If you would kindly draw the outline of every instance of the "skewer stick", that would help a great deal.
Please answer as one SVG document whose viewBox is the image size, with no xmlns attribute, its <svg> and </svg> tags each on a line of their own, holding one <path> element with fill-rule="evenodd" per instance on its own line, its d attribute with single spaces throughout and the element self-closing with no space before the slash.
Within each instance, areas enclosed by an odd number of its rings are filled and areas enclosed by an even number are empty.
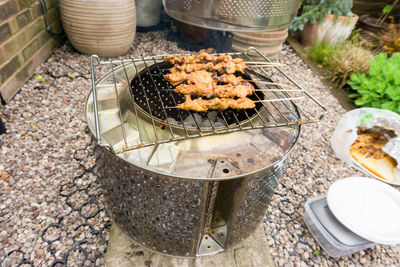
<svg viewBox="0 0 400 267">
<path fill-rule="evenodd" d="M 284 89 L 255 89 L 255 91 L 270 92 L 303 92 L 303 90 L 299 89 L 286 89 L 288 90 Z M 163 91 L 175 91 L 175 89 L 162 89 L 164 90 L 160 90 Z"/>
<path fill-rule="evenodd" d="M 286 89 L 288 90 L 282 89 L 255 89 L 255 91 L 271 92 L 303 92 L 303 90 L 299 89 Z"/>
<path fill-rule="evenodd" d="M 273 85 L 284 87 L 290 87 L 290 85 L 286 84 L 282 84 L 278 83 L 270 82 L 258 80 L 248 80 L 246 79 L 245 81 L 253 82 L 258 83 L 264 84 Z"/>
<path fill-rule="evenodd" d="M 255 103 L 262 103 L 269 102 L 286 101 L 299 100 L 305 98 L 303 97 L 294 97 L 292 98 L 286 98 L 272 99 L 268 99 L 260 100 L 252 101 Z M 170 107 L 165 107 L 165 109 L 173 109 L 178 108 L 180 107 L 174 106 Z"/>
<path fill-rule="evenodd" d="M 261 67 L 273 67 L 286 66 L 283 64 L 261 64 L 253 65 L 249 64 L 248 67 L 254 68 Z"/>
<path fill-rule="evenodd" d="M 283 63 L 275 62 L 270 62 L 254 61 L 244 61 L 245 64 L 249 64 L 264 65 L 284 65 Z"/>
<path fill-rule="evenodd" d="M 252 102 L 258 103 L 273 102 L 282 101 L 286 101 L 299 100 L 305 98 L 303 97 L 295 97 L 291 98 L 281 98 L 273 99 L 257 100 Z"/>
</svg>

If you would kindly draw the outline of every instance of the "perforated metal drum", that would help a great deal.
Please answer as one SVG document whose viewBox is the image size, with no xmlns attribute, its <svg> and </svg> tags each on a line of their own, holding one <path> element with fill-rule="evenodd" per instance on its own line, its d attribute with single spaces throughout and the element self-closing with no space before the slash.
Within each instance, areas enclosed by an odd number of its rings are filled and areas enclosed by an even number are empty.
<svg viewBox="0 0 400 267">
<path fill-rule="evenodd" d="M 301 108 L 301 102 L 292 103 L 289 93 L 300 93 L 305 98 L 308 93 L 304 89 L 290 90 L 281 98 L 282 88 L 263 90 L 263 98 L 268 98 L 271 102 L 242 114 L 238 111 L 227 111 L 211 119 L 211 112 L 201 115 L 185 111 L 178 115 L 173 112 L 167 112 L 168 99 L 172 94 L 160 68 L 153 69 L 157 62 L 162 62 L 163 56 L 155 56 L 148 59 L 99 62 L 110 66 L 111 71 L 99 79 L 88 96 L 86 106 L 86 115 L 89 129 L 98 140 L 96 152 L 97 169 L 103 189 L 107 210 L 116 224 L 139 244 L 155 251 L 171 255 L 191 257 L 219 252 L 231 248 L 250 235 L 262 220 L 274 190 L 285 167 L 287 159 L 300 134 L 300 124 L 315 121 L 325 114 L 310 114 Z M 183 124 L 165 123 L 170 117 L 179 122 L 181 115 Z M 197 123 L 213 123 L 215 130 L 201 125 L 196 128 Z M 198 117 L 199 121 L 192 126 L 186 120 Z M 310 97 L 309 101 L 321 108 L 319 103 Z M 222 125 L 216 127 L 219 119 Z M 249 63 L 255 59 L 248 58 Z"/>
<path fill-rule="evenodd" d="M 200 0 L 163 0 L 164 7 L 167 14 L 179 21 L 201 27 L 220 30 L 235 31 L 266 31 L 279 30 L 289 26 L 295 16 L 299 6 L 300 0 Z"/>
</svg>

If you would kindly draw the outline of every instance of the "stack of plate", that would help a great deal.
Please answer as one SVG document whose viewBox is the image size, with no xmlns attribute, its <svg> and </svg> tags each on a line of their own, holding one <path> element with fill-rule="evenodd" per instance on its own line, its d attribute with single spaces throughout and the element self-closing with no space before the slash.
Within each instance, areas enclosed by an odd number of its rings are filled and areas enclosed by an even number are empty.
<svg viewBox="0 0 400 267">
<path fill-rule="evenodd" d="M 374 246 L 376 243 L 380 244 L 391 245 L 400 244 L 400 192 L 389 185 L 370 178 L 360 177 L 349 177 L 351 178 L 342 179 L 332 184 L 328 191 L 327 196 L 311 199 L 306 202 L 304 218 L 306 224 L 315 238 L 323 249 L 331 256 L 338 257 L 351 254 L 358 251 Z"/>
</svg>

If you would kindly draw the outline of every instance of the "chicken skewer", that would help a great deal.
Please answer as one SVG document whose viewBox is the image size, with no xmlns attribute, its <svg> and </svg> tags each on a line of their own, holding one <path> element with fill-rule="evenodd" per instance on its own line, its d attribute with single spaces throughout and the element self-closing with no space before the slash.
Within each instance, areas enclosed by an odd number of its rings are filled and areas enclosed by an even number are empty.
<svg viewBox="0 0 400 267">
<path fill-rule="evenodd" d="M 198 112 L 204 112 L 211 109 L 214 110 L 224 110 L 229 108 L 236 109 L 250 109 L 255 107 L 255 102 L 250 99 L 245 97 L 245 98 L 234 99 L 228 98 L 215 98 L 210 100 L 206 100 L 199 98 L 192 100 L 190 95 L 186 95 L 186 101 L 182 103 L 178 104 L 177 108 L 185 110 L 192 110 Z"/>
<path fill-rule="evenodd" d="M 206 100 L 199 98 L 192 100 L 190 95 L 185 95 L 186 101 L 177 105 L 173 107 L 164 107 L 167 109 L 172 109 L 177 108 L 185 110 L 190 110 L 198 112 L 204 112 L 211 109 L 224 110 L 228 108 L 237 109 L 248 109 L 255 108 L 255 103 L 263 103 L 270 102 L 287 101 L 300 100 L 305 97 L 282 98 L 272 99 L 256 100 L 254 101 L 246 97 L 237 99 L 225 98 L 217 98 Z"/>
<path fill-rule="evenodd" d="M 203 86 L 200 84 L 182 84 L 177 86 L 173 91 L 180 94 L 188 95 L 192 95 L 203 96 L 207 97 L 216 96 L 222 98 L 233 98 L 235 97 L 242 98 L 253 94 L 255 90 L 253 86 L 247 82 L 243 82 L 237 85 L 228 84 L 224 85 L 218 85 L 215 81 L 211 85 Z"/>
<path fill-rule="evenodd" d="M 227 54 L 218 56 L 211 55 L 207 53 L 203 52 L 198 55 L 185 56 L 183 54 L 179 56 L 171 55 L 165 57 L 165 61 L 173 65 L 178 64 L 180 65 L 185 64 L 212 63 L 217 64 L 215 63 L 226 62 L 243 63 L 247 64 L 260 65 L 283 65 L 283 64 L 272 62 L 255 62 L 251 61 L 245 62 L 240 58 L 231 58 L 233 57 Z"/>
<path fill-rule="evenodd" d="M 189 73 L 183 71 L 179 72 L 175 72 L 164 75 L 164 78 L 168 81 L 173 85 L 177 85 L 187 80 L 191 80 L 198 79 L 209 79 L 211 77 L 218 82 L 226 83 L 234 85 L 237 85 L 244 81 L 251 82 L 273 85 L 284 87 L 290 87 L 290 85 L 271 82 L 264 81 L 260 80 L 247 80 L 240 76 L 236 76 L 232 74 L 224 74 L 220 76 L 214 75 L 214 76 L 209 72 L 202 70 Z"/>
</svg>

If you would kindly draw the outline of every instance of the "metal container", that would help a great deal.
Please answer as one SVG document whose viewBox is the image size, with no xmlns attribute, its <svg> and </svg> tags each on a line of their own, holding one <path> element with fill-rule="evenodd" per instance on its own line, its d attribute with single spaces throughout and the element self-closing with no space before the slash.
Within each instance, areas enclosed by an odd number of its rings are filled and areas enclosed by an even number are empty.
<svg viewBox="0 0 400 267">
<path fill-rule="evenodd" d="M 116 224 L 138 244 L 161 253 L 178 256 L 195 256 L 215 253 L 232 247 L 250 235 L 264 217 L 271 196 L 285 167 L 290 152 L 297 140 L 300 132 L 300 122 L 299 109 L 292 103 L 286 104 L 260 107 L 256 117 L 249 117 L 244 124 L 228 124 L 226 132 L 222 126 L 216 130 L 207 128 L 190 129 L 171 123 L 153 121 L 158 117 L 163 116 L 156 97 L 166 100 L 167 96 L 163 97 L 165 80 L 147 64 L 156 64 L 162 56 L 157 56 L 146 59 L 123 61 L 102 62 L 110 66 L 111 71 L 94 83 L 94 68 L 92 64 L 93 90 L 89 93 L 86 104 L 86 116 L 91 133 L 99 139 L 96 150 L 97 168 L 104 193 L 107 210 Z M 269 118 L 272 126 L 274 117 L 277 126 L 287 126 L 266 128 L 269 123 L 261 121 L 263 114 Z M 139 79 L 143 94 L 135 93 L 137 84 L 134 79 Z M 146 70 L 150 76 L 147 80 L 144 75 Z M 229 121 L 228 112 L 224 118 Z M 239 111 L 234 117 L 240 117 Z M 261 123 L 262 128 L 256 128 Z"/>
<path fill-rule="evenodd" d="M 245 31 L 249 32 L 256 31 L 272 31 L 281 30 L 289 26 L 289 25 L 296 15 L 300 2 L 299 0 L 266 0 L 264 1 L 246 0 L 162 0 L 166 13 L 175 19 L 186 23 L 201 27 L 219 30 L 232 31 Z"/>
</svg>

